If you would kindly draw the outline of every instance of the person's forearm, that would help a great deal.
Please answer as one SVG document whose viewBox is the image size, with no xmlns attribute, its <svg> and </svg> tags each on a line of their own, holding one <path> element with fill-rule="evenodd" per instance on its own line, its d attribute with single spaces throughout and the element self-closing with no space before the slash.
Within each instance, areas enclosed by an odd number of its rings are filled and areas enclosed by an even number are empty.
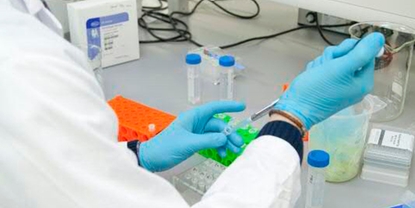
<svg viewBox="0 0 415 208">
<path fill-rule="evenodd" d="M 296 150 L 301 162 L 303 155 L 303 149 L 302 134 L 301 127 L 296 124 L 295 122 L 284 116 L 277 113 L 270 114 L 270 122 L 265 125 L 261 130 L 258 137 L 268 135 L 274 136 L 282 139 L 286 141 Z"/>
<path fill-rule="evenodd" d="M 205 208 L 228 207 L 248 208 L 255 207 L 277 207 L 286 208 L 294 206 L 301 193 L 300 175 L 301 169 L 297 152 L 286 142 L 281 139 L 278 139 L 272 136 L 262 136 L 248 145 L 241 156 L 236 159 L 220 176 L 204 196 L 201 202 L 195 205 L 191 208 Z"/>
</svg>

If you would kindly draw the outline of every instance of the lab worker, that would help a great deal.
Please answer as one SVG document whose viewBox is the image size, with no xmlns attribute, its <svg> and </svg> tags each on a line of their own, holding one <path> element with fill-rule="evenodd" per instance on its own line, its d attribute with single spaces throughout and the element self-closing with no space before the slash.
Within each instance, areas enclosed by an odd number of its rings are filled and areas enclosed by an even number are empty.
<svg viewBox="0 0 415 208">
<path fill-rule="evenodd" d="M 237 153 L 242 145 L 242 139 L 234 134 L 227 137 L 220 133 L 226 124 L 212 117 L 215 113 L 243 111 L 244 104 L 236 102 L 213 102 L 183 113 L 164 131 L 148 142 L 129 144 L 131 150 L 117 144 L 117 117 L 105 101 L 103 93 L 92 72 L 88 69 L 86 60 L 82 53 L 62 38 L 54 18 L 38 0 L 0 0 L 0 94 L 2 103 L 0 109 L 0 207 L 11 208 L 24 207 L 39 208 L 106 207 L 135 208 L 139 207 L 182 208 L 190 207 L 170 183 L 153 173 L 171 168 L 203 148 L 217 148 L 224 156 L 226 148 Z M 322 55 L 307 65 L 305 70 L 292 83 L 270 115 L 270 122 L 263 127 L 258 138 L 249 145 L 244 152 L 218 179 L 201 200 L 192 207 L 201 208 L 236 207 L 240 208 L 293 207 L 301 192 L 300 179 L 300 167 L 303 151 L 302 137 L 311 127 L 344 108 L 360 101 L 373 87 L 374 58 L 384 43 L 383 35 L 373 34 L 360 41 L 346 40 L 338 46 L 327 48 Z"/>
</svg>

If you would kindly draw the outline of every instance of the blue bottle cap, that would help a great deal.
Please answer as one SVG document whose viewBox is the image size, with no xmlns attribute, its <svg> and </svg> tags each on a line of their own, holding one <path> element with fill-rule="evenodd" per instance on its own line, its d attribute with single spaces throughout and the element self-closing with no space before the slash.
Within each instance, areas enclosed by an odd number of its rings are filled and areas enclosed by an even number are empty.
<svg viewBox="0 0 415 208">
<path fill-rule="evenodd" d="M 220 56 L 219 62 L 220 66 L 227 67 L 231 67 L 235 65 L 235 60 L 233 56 L 222 56 L 221 58 Z"/>
<path fill-rule="evenodd" d="M 201 56 L 198 54 L 187 54 L 186 59 L 186 63 L 190 65 L 196 65 L 201 63 Z"/>
<path fill-rule="evenodd" d="M 323 168 L 328 166 L 330 161 L 330 157 L 328 153 L 322 150 L 312 150 L 314 151 L 309 152 L 307 161 L 310 166 L 318 168 Z"/>
</svg>

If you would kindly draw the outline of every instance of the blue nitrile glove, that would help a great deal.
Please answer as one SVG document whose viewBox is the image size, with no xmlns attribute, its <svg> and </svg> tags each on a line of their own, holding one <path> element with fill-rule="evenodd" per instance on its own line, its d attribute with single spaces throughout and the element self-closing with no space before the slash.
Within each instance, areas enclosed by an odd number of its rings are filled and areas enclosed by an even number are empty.
<svg viewBox="0 0 415 208">
<path fill-rule="evenodd" d="M 360 41 L 348 39 L 343 42 L 338 46 L 328 47 L 321 56 L 308 64 L 306 70 L 293 81 L 288 89 L 281 97 L 279 102 L 275 108 L 290 113 L 300 119 L 307 129 L 345 108 L 361 101 L 366 95 L 372 91 L 374 83 L 374 70 L 375 58 L 383 46 L 385 41 L 383 35 L 379 33 L 373 33 Z"/>
<path fill-rule="evenodd" d="M 139 151 L 139 156 L 140 164 L 145 168 L 154 172 L 166 170 L 176 165 L 185 160 L 200 150 L 211 148 L 227 148 L 236 153 L 240 151 L 240 147 L 244 144 L 242 138 L 235 133 L 232 134 L 227 137 L 222 132 L 227 124 L 221 120 L 213 117 L 215 114 L 227 112 L 237 112 L 242 111 L 246 108 L 243 103 L 228 101 L 222 102 L 212 102 L 208 104 L 197 107 L 189 111 L 183 113 L 165 130 L 150 140 L 141 144 Z"/>
</svg>

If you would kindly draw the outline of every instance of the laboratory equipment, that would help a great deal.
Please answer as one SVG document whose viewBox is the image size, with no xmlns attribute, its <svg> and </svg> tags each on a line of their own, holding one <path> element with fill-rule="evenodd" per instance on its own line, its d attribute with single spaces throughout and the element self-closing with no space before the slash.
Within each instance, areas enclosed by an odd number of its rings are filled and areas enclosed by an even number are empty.
<svg viewBox="0 0 415 208">
<path fill-rule="evenodd" d="M 411 0 L 380 1 L 374 0 L 332 0 L 324 1 L 324 3 L 320 0 L 270 0 L 293 6 L 297 8 L 301 8 L 334 16 L 359 22 L 367 21 L 371 21 L 375 19 L 392 22 L 398 22 L 407 25 L 411 27 L 415 27 L 415 14 L 413 8 L 415 8 L 415 1 Z M 347 23 L 337 19 L 323 22 L 321 23 L 329 25 Z"/>
<path fill-rule="evenodd" d="M 278 99 L 274 101 L 269 105 L 257 112 L 253 114 L 249 117 L 241 121 L 237 122 L 231 122 L 227 125 L 223 131 L 223 132 L 225 135 L 229 135 L 233 133 L 234 131 L 238 129 L 246 126 L 251 124 L 253 122 L 258 120 L 269 113 L 275 106 L 278 103 L 279 99 Z"/>
<path fill-rule="evenodd" d="M 199 54 L 202 58 L 201 68 L 203 77 L 209 82 L 215 85 L 219 85 L 219 71 L 220 69 L 219 64 L 219 60 L 221 56 L 225 55 L 225 53 L 221 48 L 214 46 L 203 46 L 205 47 L 198 48 L 191 51 L 188 53 L 194 53 Z M 242 74 L 246 69 L 242 62 L 242 58 L 233 56 L 235 60 L 235 64 L 234 66 L 235 74 L 234 72 L 235 77 Z"/>
<path fill-rule="evenodd" d="M 384 48 L 384 54 L 380 57 L 376 58 L 375 67 L 375 78 L 373 94 L 378 97 L 387 104 L 386 108 L 375 113 L 372 117 L 372 121 L 378 122 L 389 121 L 397 118 L 403 111 L 405 101 L 413 50 L 413 46 L 415 41 L 415 30 L 406 26 L 393 23 L 383 22 L 369 22 L 367 23 L 361 23 L 351 26 L 349 30 L 352 38 L 360 39 L 373 32 L 379 32 L 383 34 L 386 40 Z"/>
<path fill-rule="evenodd" d="M 201 102 L 202 86 L 201 70 L 200 66 L 201 62 L 201 56 L 197 54 L 189 54 L 186 56 L 187 70 L 188 94 L 188 101 L 192 104 L 198 104 Z"/>
<path fill-rule="evenodd" d="M 118 136 L 118 141 L 122 142 L 138 140 L 141 142 L 149 141 L 152 137 L 166 128 L 173 122 L 176 117 L 172 115 L 162 111 L 120 96 L 116 96 L 115 98 L 111 99 L 108 103 L 114 111 L 117 116 L 118 120 L 119 129 Z M 154 126 L 154 132 L 152 131 Z"/>
<path fill-rule="evenodd" d="M 223 56 L 219 58 L 220 72 L 220 93 L 220 100 L 233 100 L 234 96 L 234 69 L 235 61 L 234 57 L 230 56 Z"/>
<path fill-rule="evenodd" d="M 196 54 L 200 55 L 202 60 L 200 64 L 201 76 L 201 80 L 203 91 L 201 97 L 201 103 L 205 103 L 213 101 L 221 100 L 220 93 L 220 88 L 223 87 L 219 84 L 220 82 L 220 71 L 223 69 L 220 65 L 220 58 L 226 54 L 223 50 L 218 47 L 214 46 L 205 46 L 203 47 L 197 48 L 189 51 L 188 54 Z M 242 59 L 238 57 L 232 56 L 235 61 L 233 68 L 233 74 L 234 78 L 241 75 L 245 72 L 246 68 L 242 63 Z M 185 69 L 185 67 L 182 68 Z"/>
<path fill-rule="evenodd" d="M 310 25 L 314 26 L 316 25 L 316 21 L 318 20 L 320 25 L 330 25 L 341 24 L 348 25 L 348 24 L 352 25 L 354 21 L 352 21 L 334 16 L 321 13 L 317 13 L 317 12 L 305 9 L 299 8 L 298 13 L 298 24 L 301 25 Z M 321 28 L 321 29 L 338 33 L 349 35 L 349 34 L 348 30 L 349 26 L 345 26 L 343 27 L 325 27 Z"/>
<path fill-rule="evenodd" d="M 306 204 L 305 208 L 322 208 L 324 203 L 324 198 L 325 176 L 325 168 L 329 165 L 330 161 L 330 157 L 328 153 L 324 151 L 320 150 L 314 150 L 309 152 L 307 161 L 309 166 L 308 165 L 307 187 Z"/>
<path fill-rule="evenodd" d="M 210 159 L 207 159 L 201 163 L 177 175 L 172 177 L 173 184 L 177 190 L 181 193 L 183 197 L 189 204 L 193 204 L 199 201 L 207 190 L 208 190 L 220 175 L 226 168 L 225 166 L 217 162 Z"/>
<path fill-rule="evenodd" d="M 350 180 L 358 174 L 361 166 L 361 159 L 365 144 L 365 139 L 369 123 L 369 120 L 374 108 L 372 100 L 367 97 L 364 97 L 363 101 L 343 110 L 320 123 L 311 128 L 310 132 L 309 149 L 314 150 L 325 150 L 330 156 L 330 165 L 326 171 L 326 180 L 330 182 L 342 182 Z"/>
<path fill-rule="evenodd" d="M 364 155 L 364 162 L 361 176 L 363 179 L 400 186 L 404 187 L 408 185 L 409 175 L 411 167 L 414 143 L 414 133 L 406 130 L 377 124 L 374 124 L 371 129 Z"/>
<path fill-rule="evenodd" d="M 91 44 L 99 46 L 102 50 L 102 66 L 106 67 L 138 59 L 140 57 L 139 48 L 139 39 L 137 19 L 137 4 L 136 0 L 107 0 L 105 1 L 82 1 L 69 3 L 67 8 L 71 41 L 74 45 L 87 45 Z"/>
</svg>

